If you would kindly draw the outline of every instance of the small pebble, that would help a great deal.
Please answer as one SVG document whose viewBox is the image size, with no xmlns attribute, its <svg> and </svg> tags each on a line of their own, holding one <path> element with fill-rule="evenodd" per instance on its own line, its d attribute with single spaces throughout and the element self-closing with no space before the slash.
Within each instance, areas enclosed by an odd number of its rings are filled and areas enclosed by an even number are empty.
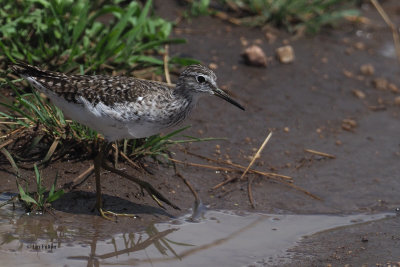
<svg viewBox="0 0 400 267">
<path fill-rule="evenodd" d="M 253 45 L 249 47 L 245 49 L 245 50 L 242 54 L 242 56 L 244 59 L 246 63 L 246 64 L 261 67 L 266 67 L 267 65 L 267 58 L 265 54 L 262 49 L 258 46 L 257 45 Z"/>
<path fill-rule="evenodd" d="M 248 42 L 246 38 L 244 37 L 240 37 L 240 41 L 242 46 L 248 46 Z"/>
<path fill-rule="evenodd" d="M 345 52 L 347 55 L 351 55 L 354 51 L 354 49 L 350 47 L 345 49 Z"/>
<path fill-rule="evenodd" d="M 262 40 L 260 39 L 255 39 L 254 42 L 254 44 L 261 45 L 262 45 Z"/>
<path fill-rule="evenodd" d="M 364 43 L 362 42 L 357 42 L 354 44 L 354 48 L 358 49 L 359 50 L 365 50 L 366 47 Z"/>
<path fill-rule="evenodd" d="M 351 131 L 355 128 L 357 127 L 357 122 L 355 120 L 351 119 L 344 119 L 342 122 L 342 129 L 349 131 Z"/>
<path fill-rule="evenodd" d="M 276 41 L 277 37 L 276 35 L 270 32 L 266 32 L 265 35 L 266 38 L 269 44 L 272 44 Z"/>
<path fill-rule="evenodd" d="M 349 44 L 350 42 L 350 38 L 346 37 L 342 39 L 342 42 L 345 44 Z"/>
<path fill-rule="evenodd" d="M 364 99 L 366 97 L 365 93 L 360 90 L 356 89 L 355 90 L 354 88 L 353 93 L 356 97 L 360 99 Z"/>
<path fill-rule="evenodd" d="M 388 85 L 388 89 L 393 93 L 399 93 L 400 91 L 396 84 L 392 83 L 389 83 Z"/>
<path fill-rule="evenodd" d="M 210 69 L 215 70 L 219 67 L 218 66 L 216 63 L 210 63 L 209 66 Z"/>
<path fill-rule="evenodd" d="M 375 70 L 372 64 L 365 64 L 360 67 L 360 70 L 363 75 L 367 75 L 370 76 L 374 74 Z"/>
<path fill-rule="evenodd" d="M 380 90 L 387 90 L 388 86 L 388 81 L 384 78 L 377 78 L 372 81 L 372 85 L 373 85 L 375 89 Z"/>
<path fill-rule="evenodd" d="M 395 97 L 394 101 L 395 105 L 400 106 L 400 96 L 396 96 L 398 97 Z"/>
<path fill-rule="evenodd" d="M 293 47 L 289 45 L 285 45 L 287 46 L 280 47 L 276 49 L 276 53 L 278 58 L 280 62 L 286 64 L 291 63 L 295 60 L 295 56 Z"/>
<path fill-rule="evenodd" d="M 353 78 L 354 76 L 355 75 L 351 72 L 347 70 L 343 69 L 343 74 L 348 78 Z"/>
</svg>

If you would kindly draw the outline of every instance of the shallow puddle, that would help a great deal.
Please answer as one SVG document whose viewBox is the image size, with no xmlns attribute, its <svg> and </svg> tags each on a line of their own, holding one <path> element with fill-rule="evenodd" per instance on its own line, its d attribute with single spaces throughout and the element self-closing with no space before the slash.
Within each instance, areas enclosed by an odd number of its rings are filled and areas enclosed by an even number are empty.
<svg viewBox="0 0 400 267">
<path fill-rule="evenodd" d="M 196 222 L 189 222 L 190 215 L 165 223 L 151 224 L 142 232 L 124 232 L 112 235 L 102 231 L 101 227 L 94 228 L 88 224 L 86 228 L 74 228 L 67 223 L 59 224 L 55 218 L 51 216 L 26 215 L 18 207 L 14 210 L 10 204 L 0 209 L 0 261 L 2 266 L 97 266 L 102 265 L 129 266 L 236 266 L 265 264 L 285 260 L 290 260 L 290 254 L 286 254 L 286 250 L 292 247 L 304 236 L 328 229 L 382 219 L 394 214 L 355 215 L 341 216 L 319 215 L 272 215 L 253 213 L 243 213 L 224 211 L 209 211 Z M 2 195 L 0 201 L 6 200 L 10 197 Z M 113 224 L 118 228 L 118 223 Z"/>
</svg>

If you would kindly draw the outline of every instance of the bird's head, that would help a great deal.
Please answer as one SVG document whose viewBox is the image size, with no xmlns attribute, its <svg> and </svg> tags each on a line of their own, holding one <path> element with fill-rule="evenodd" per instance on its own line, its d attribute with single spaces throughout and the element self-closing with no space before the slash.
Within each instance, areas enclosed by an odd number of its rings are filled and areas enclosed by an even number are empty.
<svg viewBox="0 0 400 267">
<path fill-rule="evenodd" d="M 234 105 L 243 110 L 245 109 L 239 103 L 234 100 L 226 93 L 223 90 L 219 89 L 216 82 L 217 78 L 214 72 L 206 67 L 199 65 L 191 65 L 186 68 L 180 75 L 177 83 L 177 87 L 183 88 L 192 94 L 205 94 L 214 95 L 219 97 Z"/>
</svg>

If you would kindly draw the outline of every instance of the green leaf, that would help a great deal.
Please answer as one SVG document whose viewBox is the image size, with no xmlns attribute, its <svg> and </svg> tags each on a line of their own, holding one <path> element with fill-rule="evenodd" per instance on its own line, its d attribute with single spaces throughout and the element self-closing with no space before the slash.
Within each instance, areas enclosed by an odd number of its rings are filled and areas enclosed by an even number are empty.
<svg viewBox="0 0 400 267">
<path fill-rule="evenodd" d="M 53 183 L 49 192 L 49 197 L 51 197 L 54 193 L 58 177 L 58 173 L 57 171 L 54 182 Z"/>
<path fill-rule="evenodd" d="M 56 200 L 57 200 L 64 195 L 65 191 L 64 193 L 64 189 L 63 191 L 62 189 L 58 191 L 53 194 L 47 198 L 46 202 L 50 203 Z"/>
<path fill-rule="evenodd" d="M 31 197 L 25 193 L 25 192 L 18 182 L 17 181 L 17 186 L 19 191 L 21 200 L 25 201 L 24 202 L 36 204 L 37 206 L 37 202 Z"/>
<path fill-rule="evenodd" d="M 78 39 L 81 35 L 86 27 L 88 22 L 88 12 L 90 7 L 90 3 L 91 2 L 87 1 L 84 3 L 84 7 L 81 10 L 80 14 L 79 15 L 79 19 L 73 30 L 72 37 L 72 46 L 75 46 Z"/>
<path fill-rule="evenodd" d="M 170 64 L 179 64 L 185 66 L 187 66 L 195 64 L 200 64 L 202 63 L 198 60 L 193 59 L 191 58 L 175 57 L 171 57 L 169 61 Z"/>
<path fill-rule="evenodd" d="M 20 177 L 20 173 L 19 169 L 12 156 L 9 152 L 5 147 L 4 147 L 0 149 L 1 153 L 3 153 L 3 154 L 7 159 L 9 161 L 15 172 L 17 177 Z"/>
</svg>

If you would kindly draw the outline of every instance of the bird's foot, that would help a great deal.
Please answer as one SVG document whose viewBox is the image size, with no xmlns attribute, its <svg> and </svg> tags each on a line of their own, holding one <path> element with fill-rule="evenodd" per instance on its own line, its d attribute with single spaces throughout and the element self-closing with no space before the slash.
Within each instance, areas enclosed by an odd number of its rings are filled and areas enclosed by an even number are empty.
<svg viewBox="0 0 400 267">
<path fill-rule="evenodd" d="M 111 221 L 116 222 L 118 217 L 123 217 L 134 218 L 132 219 L 138 218 L 138 216 L 134 214 L 118 213 L 117 213 L 110 211 L 104 210 L 101 208 L 97 209 L 99 210 L 101 217 L 103 217 L 103 218 Z"/>
</svg>

